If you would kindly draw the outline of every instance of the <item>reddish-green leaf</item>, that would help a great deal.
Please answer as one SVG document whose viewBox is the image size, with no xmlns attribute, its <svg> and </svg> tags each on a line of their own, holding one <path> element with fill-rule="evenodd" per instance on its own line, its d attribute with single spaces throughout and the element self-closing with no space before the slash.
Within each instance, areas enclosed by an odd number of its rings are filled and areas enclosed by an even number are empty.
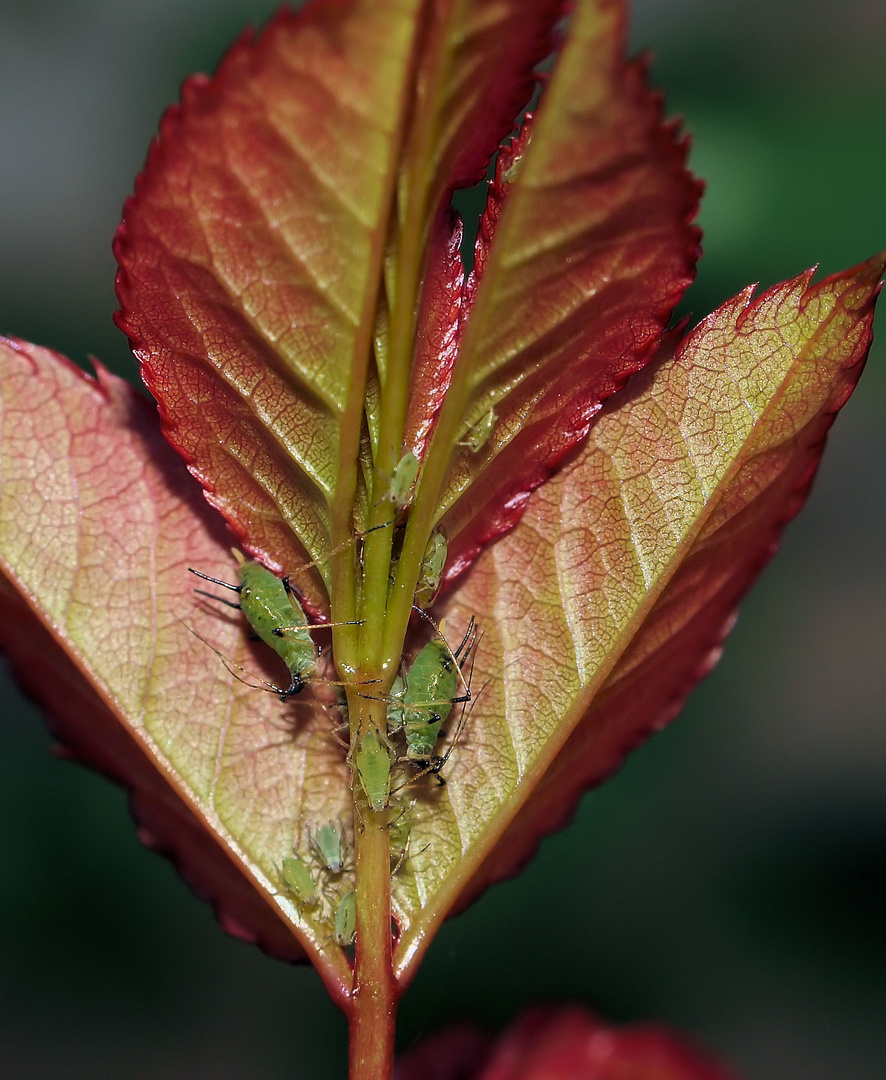
<svg viewBox="0 0 886 1080">
<path fill-rule="evenodd" d="M 535 494 L 519 526 L 481 556 L 468 579 L 446 606 L 447 619 L 460 628 L 471 613 L 479 614 L 484 632 L 474 673 L 474 685 L 486 687 L 471 708 L 464 734 L 452 758 L 449 783 L 432 802 L 415 806 L 412 825 L 416 845 L 428 844 L 429 857 L 413 860 L 422 872 L 395 881 L 395 906 L 404 929 L 396 956 L 402 978 L 408 978 L 438 920 L 524 861 L 543 835 L 565 822 L 583 789 L 611 773 L 630 749 L 675 714 L 689 689 L 710 667 L 742 594 L 775 548 L 782 525 L 799 509 L 820 455 L 825 432 L 855 384 L 868 348 L 873 302 L 885 261 L 880 257 L 812 287 L 807 273 L 752 300 L 748 289 L 700 324 L 676 350 L 633 378 L 606 406 L 579 455 Z"/>
<path fill-rule="evenodd" d="M 240 616 L 195 595 L 188 566 L 234 581 L 237 569 L 220 523 L 157 430 L 155 415 L 131 387 L 100 369 L 97 383 L 50 351 L 3 341 L 0 345 L 0 384 L 4 388 L 0 424 L 0 561 L 4 576 L 22 600 L 2 590 L 2 639 L 30 687 L 51 709 L 61 734 L 76 754 L 127 785 L 146 840 L 173 853 L 187 879 L 217 902 L 223 923 L 234 932 L 256 939 L 276 954 L 291 958 L 306 950 L 340 1000 L 350 976 L 340 950 L 329 950 L 328 912 L 299 914 L 278 873 L 281 860 L 306 843 L 307 825 L 340 816 L 349 803 L 348 776 L 342 753 L 329 734 L 336 715 L 311 700 L 283 707 L 275 695 L 252 689 L 232 677 L 207 642 L 248 673 L 279 680 L 284 677 L 263 652 L 247 645 Z"/>
<path fill-rule="evenodd" d="M 579 6 L 570 35 L 536 119 L 500 161 L 478 247 L 478 282 L 460 348 L 454 378 L 438 426 L 415 511 L 432 498 L 451 546 L 450 576 L 462 571 L 485 542 L 517 521 L 529 493 L 584 434 L 603 400 L 651 355 L 674 306 L 692 276 L 699 234 L 690 224 L 700 190 L 683 168 L 685 144 L 677 140 L 675 127 L 662 125 L 660 99 L 646 88 L 644 64 L 623 64 L 623 10 L 618 3 L 587 3 Z M 480 451 L 459 444 L 466 434 L 491 408 L 498 422 Z"/>
<path fill-rule="evenodd" d="M 573 35 L 532 131 L 502 157 L 479 250 L 479 279 L 460 289 L 456 228 L 436 204 L 463 173 L 477 167 L 515 93 L 525 94 L 555 8 L 538 2 L 525 35 L 513 3 L 424 4 L 434 18 L 420 27 L 417 1 L 325 3 L 277 19 L 259 40 L 237 45 L 214 80 L 191 81 L 181 108 L 168 115 L 119 237 L 123 314 L 173 442 L 240 535 L 275 568 L 297 571 L 303 549 L 332 559 L 333 603 L 362 618 L 334 632 L 338 669 L 377 679 L 378 695 L 349 686 L 351 740 L 388 730 L 382 680 L 394 678 L 428 534 L 441 519 L 461 570 L 488 539 L 526 515 L 451 594 L 446 611 L 453 641 L 475 614 L 483 629 L 464 734 L 446 765 L 447 786 L 411 776 L 392 748 L 396 790 L 390 812 L 371 813 L 331 731 L 337 719 L 328 685 L 289 703 L 246 683 L 285 678 L 268 649 L 248 646 L 241 617 L 195 597 L 187 566 L 233 581 L 237 563 L 183 475 L 161 450 L 133 393 L 103 374 L 97 384 L 41 350 L 12 345 L 0 348 L 4 409 L 0 431 L 0 556 L 7 582 L 26 604 L 3 595 L 6 639 L 19 665 L 56 713 L 76 751 L 130 785 L 144 826 L 217 901 L 227 925 L 289 958 L 304 948 L 339 1001 L 347 1000 L 353 972 L 331 934 L 338 899 L 356 885 L 356 1011 L 366 1053 L 393 999 L 387 890 L 392 885 L 397 991 L 409 980 L 440 919 L 517 865 L 571 812 L 579 792 L 614 769 L 626 751 L 671 715 L 716 651 L 738 601 L 802 499 L 832 415 L 850 393 L 866 350 L 881 258 L 813 287 L 807 274 L 754 300 L 746 291 L 613 393 L 647 359 L 690 272 L 696 236 L 688 222 L 698 192 L 637 66 L 621 65 L 621 6 L 602 0 L 579 4 Z M 357 842 L 356 865 L 322 887 L 317 905 L 298 903 L 281 878 L 282 859 L 309 852 L 307 828 L 338 819 Z M 368 534 L 361 563 L 348 540 L 355 522 L 391 523 L 390 472 L 408 436 L 425 460 L 396 568 L 391 527 Z M 496 35 L 472 32 L 483 16 L 520 43 L 500 96 L 492 78 L 466 104 L 479 129 L 462 155 L 463 122 L 442 107 L 480 58 L 509 55 Z M 419 122 L 408 107 L 414 74 L 441 148 L 420 150 Z M 387 843 L 401 810 L 411 839 L 392 878 Z M 490 409 L 497 420 L 486 445 L 459 445 Z M 569 464 L 530 499 L 528 494 L 572 448 Z M 461 54 L 450 38 L 459 26 L 467 44 Z"/>
<path fill-rule="evenodd" d="M 472 185 L 484 177 L 489 159 L 514 126 L 515 119 L 529 103 L 537 78 L 535 67 L 554 47 L 553 28 L 568 6 L 566 0 L 434 0 L 427 7 L 421 54 L 415 85 L 415 107 L 404 153 L 406 182 L 427 193 L 422 199 L 431 215 L 438 209 L 440 197 L 457 188 Z"/>
<path fill-rule="evenodd" d="M 649 356 L 672 307 L 691 276 L 698 234 L 690 225 L 699 190 L 683 168 L 684 149 L 646 86 L 642 67 L 623 65 L 623 8 L 607 0 L 583 3 L 524 154 L 528 132 L 500 161 L 478 255 L 479 276 L 462 288 L 457 226 L 444 204 L 453 187 L 476 180 L 533 92 L 538 62 L 549 52 L 563 0 L 436 0 L 419 10 L 412 4 L 315 4 L 276 19 L 258 39 L 237 45 L 214 78 L 187 83 L 182 106 L 168 113 L 119 233 L 121 319 L 161 407 L 167 433 L 249 549 L 278 571 L 293 572 L 306 560 L 341 551 L 354 526 L 381 525 L 391 517 L 386 488 L 405 449 L 424 459 L 429 436 L 436 431 L 420 482 L 390 604 L 350 565 L 320 562 L 337 621 L 358 617 L 366 594 L 368 636 L 380 640 L 382 615 L 392 612 L 379 657 L 362 655 L 353 634 L 337 635 L 339 669 L 390 670 L 397 660 L 427 538 L 440 517 L 452 548 L 450 575 L 465 568 L 485 541 L 516 522 L 529 492 L 583 434 L 602 400 Z M 366 577 L 386 581 L 393 552 L 391 533 L 370 541 Z M 498 422 L 488 444 L 477 450 L 463 446 L 465 433 L 492 410 Z M 320 582 L 297 578 L 315 611 L 326 609 Z"/>
<path fill-rule="evenodd" d="M 417 0 L 363 0 L 347 5 L 324 0 L 296 14 L 282 12 L 256 40 L 244 39 L 231 51 L 215 78 L 195 77 L 184 86 L 182 107 L 168 111 L 118 235 L 120 322 L 132 340 L 147 383 L 159 401 L 167 435 L 244 541 L 272 567 L 290 570 L 305 562 L 303 544 L 315 559 L 325 554 L 344 529 L 349 536 L 372 328 L 416 27 Z"/>
<path fill-rule="evenodd" d="M 553 48 L 553 27 L 566 6 L 563 0 L 434 0 L 425 6 L 425 22 L 414 82 L 414 106 L 403 146 L 394 228 L 385 274 L 385 303 L 381 317 L 386 339 L 376 353 L 381 390 L 377 409 L 367 410 L 376 463 L 382 472 L 390 471 L 403 450 L 412 449 L 420 459 L 448 383 L 458 337 L 463 274 L 459 250 L 461 230 L 445 206 L 454 188 L 469 186 L 484 178 L 489 161 L 529 102 L 537 81 L 536 66 Z M 439 348 L 426 352 L 429 341 Z"/>
</svg>

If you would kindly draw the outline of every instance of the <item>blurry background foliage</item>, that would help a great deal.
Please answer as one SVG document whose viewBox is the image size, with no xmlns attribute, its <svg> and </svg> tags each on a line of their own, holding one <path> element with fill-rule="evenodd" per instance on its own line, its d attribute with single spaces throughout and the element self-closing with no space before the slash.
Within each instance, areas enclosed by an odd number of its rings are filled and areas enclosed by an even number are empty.
<svg viewBox="0 0 886 1080">
<path fill-rule="evenodd" d="M 619 777 L 586 798 L 572 827 L 549 841 L 519 880 L 493 888 L 473 909 L 444 927 L 403 1007 L 403 1043 L 452 1018 L 470 1017 L 496 1028 L 532 1001 L 578 1000 L 616 1021 L 658 1018 L 693 1033 L 750 1080 L 872 1080 L 886 1076 L 886 683 L 883 664 L 886 618 L 886 320 L 880 311 L 880 335 L 860 389 L 837 424 L 809 505 L 746 605 L 719 667 L 694 695 L 682 718 L 633 757 Z M 0 1070 L 9 1079 L 180 1076 L 224 1080 L 343 1076 L 346 1029 L 310 969 L 289 969 L 217 930 L 209 907 L 192 897 L 166 862 L 138 846 L 121 792 L 96 776 L 51 757 L 39 714 L 6 682 L 0 733 Z M 886 7 L 881 0 L 749 0 L 740 7 L 699 0 L 638 0 L 631 40 L 655 50 L 654 80 L 695 137 L 691 166 L 709 183 L 702 213 L 706 254 L 684 308 L 698 319 L 752 280 L 771 285 L 818 261 L 825 273 L 849 266 L 886 245 Z M 90 352 L 132 379 L 135 365 L 114 326 L 112 235 L 162 111 L 193 70 L 210 70 L 244 23 L 264 21 L 274 0 L 2 0 L 0 21 L 0 328 L 86 362 Z"/>
</svg>

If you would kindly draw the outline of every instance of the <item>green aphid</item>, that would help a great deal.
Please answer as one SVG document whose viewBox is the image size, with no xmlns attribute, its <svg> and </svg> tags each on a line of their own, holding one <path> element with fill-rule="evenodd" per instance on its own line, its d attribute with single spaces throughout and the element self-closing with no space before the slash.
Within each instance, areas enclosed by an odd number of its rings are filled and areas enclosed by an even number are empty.
<svg viewBox="0 0 886 1080">
<path fill-rule="evenodd" d="M 439 588 L 448 552 L 448 541 L 441 531 L 437 530 L 432 535 L 427 545 L 422 564 L 420 576 L 415 595 L 415 602 L 420 607 L 427 607 L 433 600 Z"/>
<path fill-rule="evenodd" d="M 401 458 L 394 469 L 389 486 L 388 497 L 397 509 L 401 509 L 409 503 L 411 492 L 417 478 L 420 464 L 418 458 L 412 451 L 408 451 Z"/>
<path fill-rule="evenodd" d="M 466 447 L 476 453 L 488 442 L 498 418 L 491 407 L 468 431 L 459 444 Z"/>
<path fill-rule="evenodd" d="M 235 551 L 239 564 L 239 584 L 233 585 L 191 569 L 195 575 L 239 594 L 239 603 L 229 605 L 239 607 L 254 633 L 277 653 L 286 665 L 291 678 L 290 687 L 278 691 L 281 701 L 299 693 L 316 674 L 318 649 L 310 634 L 311 626 L 286 577 L 282 580 L 257 562 L 246 560 Z"/>
<path fill-rule="evenodd" d="M 296 855 L 282 859 L 282 876 L 287 887 L 296 895 L 304 906 L 313 907 L 317 905 L 319 897 L 316 885 L 306 864 Z"/>
<path fill-rule="evenodd" d="M 324 868 L 332 875 L 337 875 L 342 872 L 346 855 L 343 831 L 331 821 L 326 824 L 321 825 L 313 835 L 308 829 L 309 841 Z"/>
<path fill-rule="evenodd" d="M 353 944 L 356 931 L 356 901 L 355 893 L 352 889 L 342 897 L 336 910 L 334 921 L 334 938 L 339 945 L 346 948 Z"/>
<path fill-rule="evenodd" d="M 375 812 L 382 812 L 389 804 L 391 789 L 391 754 L 387 746 L 374 731 L 369 731 L 361 739 L 354 757 L 354 764 L 361 784 L 371 809 Z"/>
<path fill-rule="evenodd" d="M 406 674 L 404 691 L 392 696 L 388 706 L 388 721 L 391 728 L 399 723 L 407 743 L 406 759 L 437 774 L 446 760 L 434 753 L 441 727 L 448 717 L 454 704 L 471 700 L 471 691 L 463 677 L 461 669 L 475 642 L 475 622 L 472 618 L 465 636 L 457 650 L 453 652 L 443 638 L 435 638 L 421 649 Z M 457 695 L 460 682 L 465 686 L 465 694 Z"/>
</svg>

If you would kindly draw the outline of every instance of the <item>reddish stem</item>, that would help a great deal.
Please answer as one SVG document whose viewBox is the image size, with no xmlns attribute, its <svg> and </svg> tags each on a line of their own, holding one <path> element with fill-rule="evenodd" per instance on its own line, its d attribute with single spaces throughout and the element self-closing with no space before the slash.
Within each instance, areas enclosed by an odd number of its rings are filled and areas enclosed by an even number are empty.
<svg viewBox="0 0 886 1080">
<path fill-rule="evenodd" d="M 393 1071 L 395 1023 L 399 992 L 392 966 L 390 859 L 387 813 L 374 814 L 364 805 L 360 808 L 364 828 L 356 833 L 358 867 L 356 904 L 357 928 L 354 985 L 349 1011 L 350 1037 L 350 1080 L 390 1080 Z"/>
</svg>

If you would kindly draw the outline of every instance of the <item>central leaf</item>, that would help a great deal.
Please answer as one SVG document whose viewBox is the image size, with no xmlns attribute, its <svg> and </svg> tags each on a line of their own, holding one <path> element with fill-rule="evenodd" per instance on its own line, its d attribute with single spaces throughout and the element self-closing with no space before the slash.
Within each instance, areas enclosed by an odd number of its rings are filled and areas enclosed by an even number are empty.
<svg viewBox="0 0 886 1080">
<path fill-rule="evenodd" d="M 146 382 L 160 402 L 166 433 L 250 550 L 275 570 L 292 572 L 308 560 L 322 559 L 352 533 L 358 457 L 373 324 L 415 46 L 418 0 L 368 0 L 350 6 L 323 2 L 301 16 L 282 12 L 256 40 L 245 39 L 233 49 L 213 79 L 194 78 L 185 85 L 182 105 L 167 114 L 118 236 L 120 322 L 134 344 Z M 299 579 L 317 609 L 328 605 L 322 591 Z"/>
</svg>

